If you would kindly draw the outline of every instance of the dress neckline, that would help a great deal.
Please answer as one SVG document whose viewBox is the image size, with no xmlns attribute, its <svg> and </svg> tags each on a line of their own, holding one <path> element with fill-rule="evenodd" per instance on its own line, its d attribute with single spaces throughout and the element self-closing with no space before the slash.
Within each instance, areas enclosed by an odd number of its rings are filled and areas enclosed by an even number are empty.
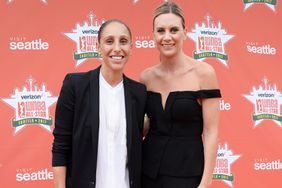
<svg viewBox="0 0 282 188">
<path fill-rule="evenodd" d="M 200 92 L 204 91 L 202 92 L 209 91 L 219 91 L 219 89 L 200 89 L 198 90 L 178 90 L 170 91 L 169 94 L 172 93 L 180 93 L 184 92 L 182 93 L 187 92 L 188 93 L 189 92 L 193 93 L 198 92 Z M 149 90 L 147 92 L 155 93 L 163 95 L 162 94 L 161 92 L 160 92 Z"/>
<path fill-rule="evenodd" d="M 193 93 L 210 92 L 217 92 L 221 90 L 218 89 L 201 89 L 197 90 L 180 90 L 170 91 L 167 96 L 166 100 L 165 100 L 163 104 L 163 94 L 160 92 L 148 90 L 147 92 L 149 93 L 156 94 L 160 96 L 160 102 L 163 113 L 164 112 L 167 110 L 168 103 L 171 101 L 169 101 L 172 96 L 175 96 L 175 94 L 180 93 Z"/>
</svg>

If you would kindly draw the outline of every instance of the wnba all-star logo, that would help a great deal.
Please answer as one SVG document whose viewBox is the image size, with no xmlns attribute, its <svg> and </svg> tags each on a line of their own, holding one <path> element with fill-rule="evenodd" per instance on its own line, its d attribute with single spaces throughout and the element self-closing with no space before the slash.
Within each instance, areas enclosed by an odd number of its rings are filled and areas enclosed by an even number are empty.
<svg viewBox="0 0 282 188">
<path fill-rule="evenodd" d="M 46 90 L 46 86 L 43 84 L 39 89 L 37 85 L 34 85 L 34 81 L 31 77 L 27 80 L 28 82 L 28 87 L 24 86 L 22 90 L 15 89 L 14 94 L 11 95 L 11 98 L 2 98 L 3 101 L 15 109 L 15 117 L 12 121 L 12 124 L 15 130 L 15 133 L 17 133 L 21 130 L 28 125 L 38 125 L 51 132 L 52 119 L 49 115 L 49 107 L 57 101 L 57 97 L 52 96 L 50 92 Z"/>
<path fill-rule="evenodd" d="M 49 3 L 48 2 L 48 0 L 39 0 L 45 4 Z M 11 3 L 16 0 L 7 0 L 7 3 Z"/>
<path fill-rule="evenodd" d="M 213 174 L 213 179 L 222 181 L 229 185 L 231 187 L 233 186 L 234 176 L 231 171 L 231 164 L 235 162 L 240 156 L 241 155 L 234 155 L 232 151 L 229 148 L 228 150 L 228 145 L 227 143 L 223 146 L 225 147 L 218 146 L 217 156 L 216 163 Z"/>
<path fill-rule="evenodd" d="M 243 0 L 243 2 L 245 5 L 244 11 L 245 10 L 251 7 L 252 5 L 257 4 L 264 4 L 268 7 L 273 11 L 275 11 L 275 7 L 277 4 L 277 0 Z"/>
<path fill-rule="evenodd" d="M 228 56 L 225 51 L 225 43 L 229 41 L 233 36 L 234 35 L 228 35 L 226 31 L 222 27 L 221 23 L 219 21 L 217 25 L 216 25 L 211 21 L 211 17 L 210 16 L 206 16 L 206 23 L 203 22 L 203 23 L 199 25 L 198 23 L 195 24 L 195 28 L 189 33 L 187 33 L 187 36 L 193 40 L 196 44 L 196 49 L 194 52 L 194 58 L 196 59 L 203 60 L 206 58 L 214 58 L 218 59 L 221 63 L 227 67 L 228 66 L 227 62 L 228 58 Z"/>
<path fill-rule="evenodd" d="M 253 113 L 254 127 L 255 127 L 260 124 L 263 120 L 273 120 L 278 126 L 282 128 L 282 123 L 281 125 L 282 118 L 281 111 L 280 107 L 282 102 L 282 97 L 281 92 L 277 90 L 277 85 L 269 86 L 267 78 L 263 78 L 263 85 L 260 85 L 258 89 L 254 88 L 253 86 L 251 93 L 250 91 L 250 95 L 242 95 L 254 104 L 254 115 Z"/>
<path fill-rule="evenodd" d="M 89 14 L 90 23 L 85 22 L 82 26 L 78 24 L 77 24 L 75 29 L 70 33 L 64 33 L 64 34 L 76 43 L 77 48 L 75 53 L 74 54 L 74 58 L 76 61 L 76 66 L 78 66 L 82 63 L 89 58 L 100 58 L 100 56 L 96 47 L 96 43 L 98 39 L 98 32 L 101 25 L 104 21 L 99 22 L 96 18 L 94 21 L 95 15 L 92 13 Z"/>
</svg>

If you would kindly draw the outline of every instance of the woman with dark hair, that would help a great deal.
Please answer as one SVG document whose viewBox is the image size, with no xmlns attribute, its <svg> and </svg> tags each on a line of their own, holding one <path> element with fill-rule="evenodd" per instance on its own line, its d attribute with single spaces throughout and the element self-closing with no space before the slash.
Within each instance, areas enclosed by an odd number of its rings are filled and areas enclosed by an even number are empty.
<svg viewBox="0 0 282 188">
<path fill-rule="evenodd" d="M 97 48 L 102 58 L 102 63 L 100 67 L 85 73 L 80 73 L 68 74 L 65 78 L 57 104 L 54 134 L 54 141 L 52 151 L 53 157 L 52 162 L 54 173 L 55 188 L 141 188 L 141 154 L 143 125 L 146 96 L 146 89 L 144 85 L 130 79 L 123 75 L 123 71 L 126 64 L 131 53 L 132 45 L 132 39 L 130 30 L 126 24 L 119 20 L 107 20 L 101 27 L 98 33 L 98 37 Z"/>
<path fill-rule="evenodd" d="M 182 10 L 177 4 L 169 2 L 165 2 L 157 8 L 154 13 L 153 24 L 153 31 L 155 43 L 160 55 L 160 63 L 143 71 L 140 78 L 141 82 L 145 84 L 148 90 L 147 101 L 147 123 L 145 123 L 145 138 L 143 142 L 143 156 L 142 160 L 143 170 L 143 188 L 206 188 L 210 187 L 217 150 L 218 129 L 219 119 L 219 98 L 221 96 L 214 69 L 207 63 L 194 60 L 183 52 L 183 43 L 186 38 L 185 18 Z"/>
</svg>

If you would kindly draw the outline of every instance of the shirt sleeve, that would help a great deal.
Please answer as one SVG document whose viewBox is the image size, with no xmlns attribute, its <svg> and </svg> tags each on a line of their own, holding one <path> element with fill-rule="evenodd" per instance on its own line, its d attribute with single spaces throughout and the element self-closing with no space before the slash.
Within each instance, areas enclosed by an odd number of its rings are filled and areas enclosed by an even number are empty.
<svg viewBox="0 0 282 188">
<path fill-rule="evenodd" d="M 57 103 L 55 115 L 55 127 L 53 133 L 54 139 L 52 149 L 52 166 L 67 166 L 69 158 L 70 158 L 72 147 L 72 132 L 73 122 L 75 103 L 75 96 L 74 89 L 70 74 L 68 74 L 65 78 L 63 82 L 63 83 Z"/>
</svg>

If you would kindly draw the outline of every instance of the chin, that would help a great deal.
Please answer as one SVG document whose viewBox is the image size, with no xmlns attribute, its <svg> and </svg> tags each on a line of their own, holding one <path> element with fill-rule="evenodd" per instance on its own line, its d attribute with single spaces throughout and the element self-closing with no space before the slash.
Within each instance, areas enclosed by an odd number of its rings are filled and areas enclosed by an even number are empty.
<svg viewBox="0 0 282 188">
<path fill-rule="evenodd" d="M 113 64 L 111 65 L 111 69 L 114 71 L 123 71 L 125 64 L 123 63 L 119 64 Z"/>
<path fill-rule="evenodd" d="M 175 56 L 178 54 L 174 51 L 170 51 L 168 52 L 167 50 L 166 52 L 162 52 L 161 55 L 164 57 L 170 58 Z"/>
</svg>

